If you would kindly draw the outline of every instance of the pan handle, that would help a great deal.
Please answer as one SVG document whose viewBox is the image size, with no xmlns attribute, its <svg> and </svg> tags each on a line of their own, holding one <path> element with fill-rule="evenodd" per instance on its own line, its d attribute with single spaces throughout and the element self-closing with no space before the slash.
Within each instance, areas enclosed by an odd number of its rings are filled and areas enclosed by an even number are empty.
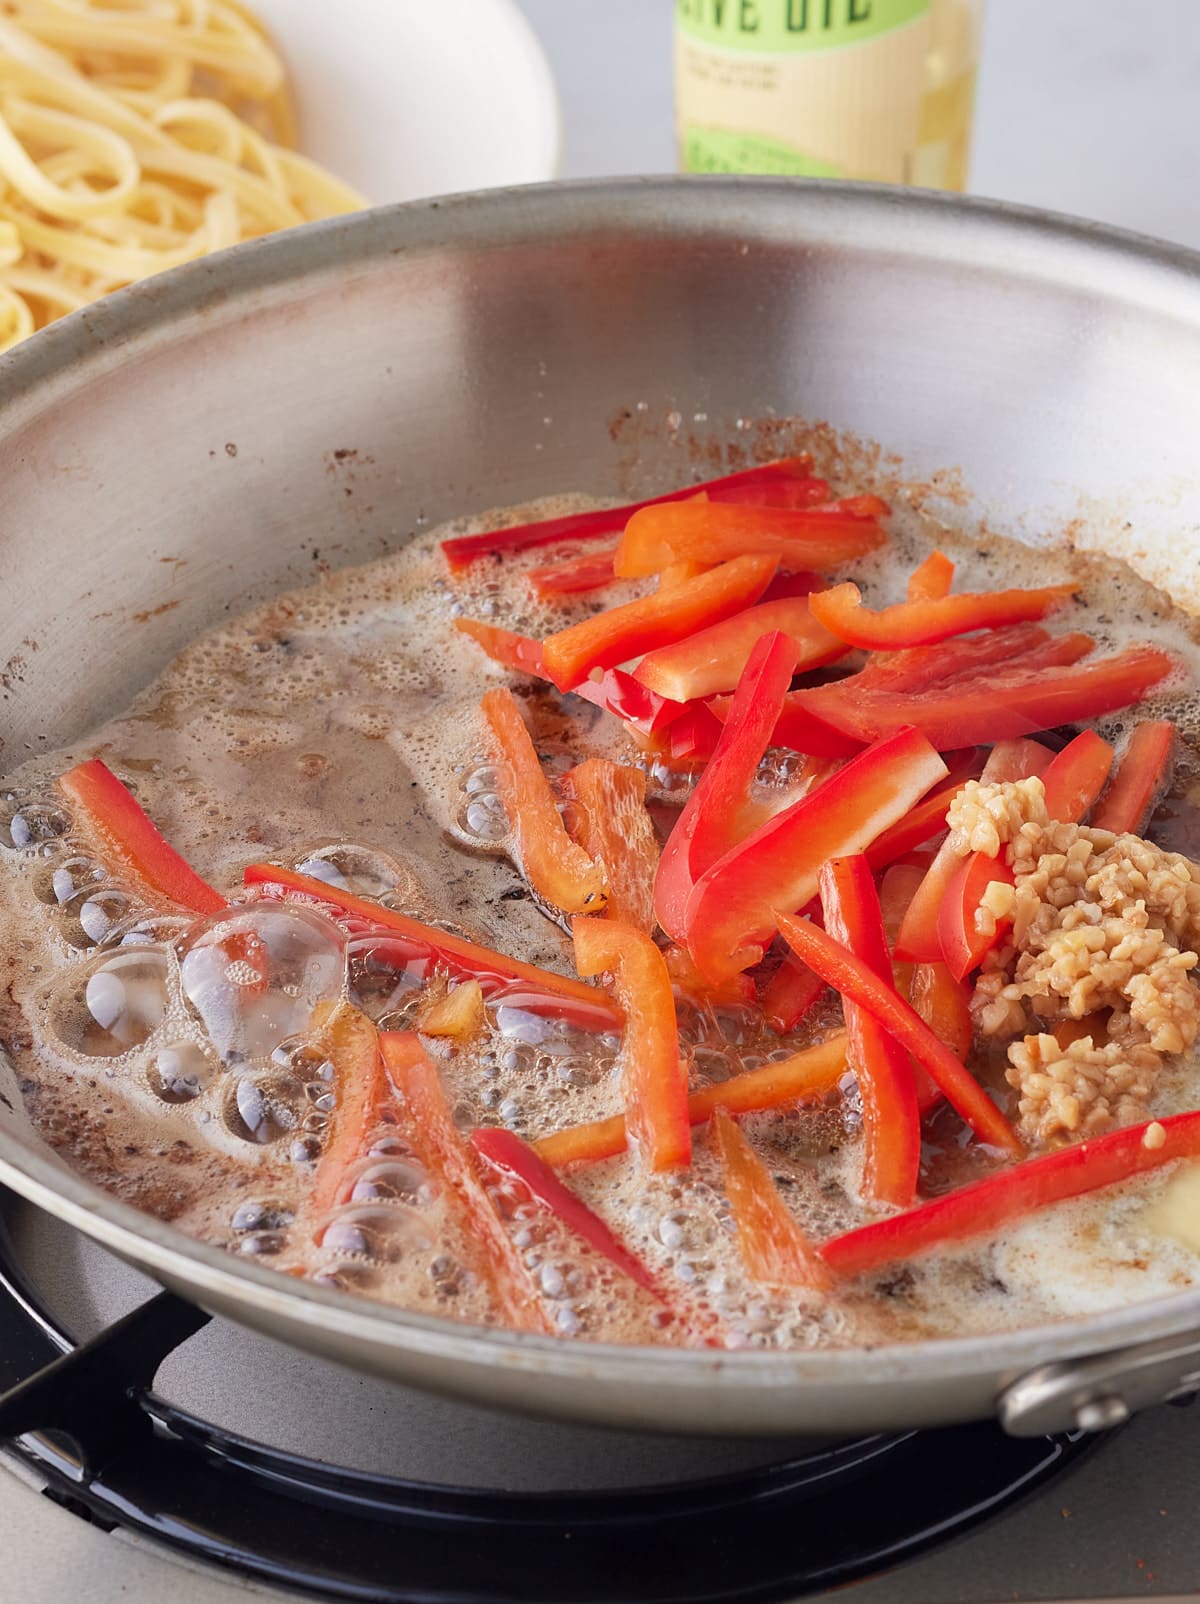
<svg viewBox="0 0 1200 1604">
<path fill-rule="evenodd" d="M 1191 1331 L 1084 1358 L 1039 1366 L 1010 1383 L 998 1396 L 997 1413 L 1004 1430 L 1015 1436 L 1036 1436 L 1069 1430 L 1098 1431 L 1122 1424 L 1136 1411 L 1162 1402 L 1191 1403 L 1200 1389 L 1200 1332 Z"/>
</svg>

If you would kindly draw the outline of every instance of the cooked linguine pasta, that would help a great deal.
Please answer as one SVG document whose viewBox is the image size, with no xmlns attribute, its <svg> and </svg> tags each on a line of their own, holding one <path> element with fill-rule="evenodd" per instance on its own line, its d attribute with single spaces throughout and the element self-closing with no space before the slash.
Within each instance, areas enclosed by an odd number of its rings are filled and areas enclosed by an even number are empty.
<svg viewBox="0 0 1200 1604">
<path fill-rule="evenodd" d="M 0 350 L 109 291 L 225 246 L 364 205 L 362 197 L 291 148 L 296 127 L 283 64 L 261 22 L 237 0 L 0 0 Z"/>
</svg>

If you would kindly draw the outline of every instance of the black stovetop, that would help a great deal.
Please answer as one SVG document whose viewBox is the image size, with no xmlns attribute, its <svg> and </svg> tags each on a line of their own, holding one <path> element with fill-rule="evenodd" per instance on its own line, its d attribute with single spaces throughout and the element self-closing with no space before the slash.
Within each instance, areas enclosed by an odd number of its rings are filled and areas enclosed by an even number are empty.
<svg viewBox="0 0 1200 1604">
<path fill-rule="evenodd" d="M 647 1485 L 567 1491 L 442 1485 L 337 1463 L 243 1436 L 152 1391 L 163 1360 L 183 1354 L 208 1317 L 167 1293 L 152 1296 L 75 1347 L 5 1231 L 0 1247 L 0 1432 L 52 1499 L 100 1529 L 140 1533 L 181 1554 L 315 1596 L 386 1603 L 403 1600 L 664 1601 L 791 1599 L 877 1572 L 974 1528 L 990 1515 L 1042 1489 L 1095 1445 L 1077 1436 L 1018 1441 L 989 1424 L 868 1437 L 831 1446 L 759 1445 L 766 1462 L 718 1475 L 704 1475 L 705 1455 L 696 1447 L 697 1474 Z"/>
</svg>

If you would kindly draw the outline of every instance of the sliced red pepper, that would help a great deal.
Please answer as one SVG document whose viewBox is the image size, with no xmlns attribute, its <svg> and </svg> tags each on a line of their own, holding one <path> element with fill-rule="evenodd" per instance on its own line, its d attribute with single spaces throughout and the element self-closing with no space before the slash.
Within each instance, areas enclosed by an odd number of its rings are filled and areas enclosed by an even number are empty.
<svg viewBox="0 0 1200 1604">
<path fill-rule="evenodd" d="M 736 685 L 758 640 L 779 630 L 797 646 L 794 673 L 801 673 L 839 659 L 849 650 L 812 619 L 807 596 L 757 604 L 674 645 L 649 653 L 633 672 L 635 679 L 662 696 L 680 703 L 731 691 Z"/>
<path fill-rule="evenodd" d="M 559 596 L 581 594 L 604 587 L 614 581 L 613 559 L 616 546 L 597 551 L 586 551 L 545 566 L 529 570 L 525 577 L 531 588 L 539 598 L 554 598 Z"/>
<path fill-rule="evenodd" d="M 896 958 L 911 962 L 940 962 L 944 959 L 938 916 L 964 860 L 951 843 L 945 841 L 939 850 L 904 915 L 894 947 Z M 982 783 L 1014 781 L 1044 772 L 1053 758 L 1051 752 L 1039 743 L 1026 740 L 997 741 L 980 776 Z"/>
<path fill-rule="evenodd" d="M 1110 783 L 1093 811 L 1092 827 L 1118 833 L 1141 833 L 1149 819 L 1157 799 L 1169 784 L 1176 742 L 1176 733 L 1173 725 L 1165 721 L 1142 721 L 1134 728 L 1120 757 Z"/>
<path fill-rule="evenodd" d="M 145 891 L 150 902 L 167 901 L 202 916 L 225 909 L 228 901 L 208 883 L 170 846 L 124 784 L 97 758 L 78 765 L 58 778 L 58 788 L 71 806 L 72 821 L 103 864 Z"/>
<path fill-rule="evenodd" d="M 643 744 L 668 767 L 695 768 L 708 762 L 715 753 L 722 727 L 706 703 L 690 704 L 667 728 L 651 736 Z"/>
<path fill-rule="evenodd" d="M 697 500 L 647 508 L 635 513 L 627 523 L 613 563 L 616 574 L 624 578 L 652 575 L 680 558 L 695 562 L 720 563 L 746 553 L 769 555 L 786 564 L 822 571 L 837 567 L 886 543 L 886 532 L 873 520 L 837 512 L 768 508 Z"/>
<path fill-rule="evenodd" d="M 536 1152 L 508 1130 L 493 1127 L 475 1129 L 470 1139 L 478 1152 L 493 1169 L 520 1182 L 532 1197 L 592 1248 L 637 1284 L 661 1301 L 665 1301 L 663 1294 L 649 1270 L 611 1230 L 608 1225 L 572 1192 Z"/>
<path fill-rule="evenodd" d="M 894 960 L 892 970 L 896 987 L 960 1061 L 965 1063 L 974 1039 L 966 987 L 953 978 L 944 962 L 917 964 Z M 881 879 L 879 894 L 885 933 L 890 947 L 894 947 L 904 917 L 928 870 L 910 863 L 892 863 Z M 942 1093 L 923 1068 L 910 1058 L 919 1111 L 924 1116 L 943 1101 Z"/>
<path fill-rule="evenodd" d="M 813 590 L 824 588 L 826 581 L 822 575 L 810 570 L 787 571 L 779 570 L 763 593 L 762 602 L 767 603 L 788 598 L 805 597 Z"/>
<path fill-rule="evenodd" d="M 739 974 L 713 988 L 699 974 L 685 949 L 673 944 L 664 949 L 664 957 L 676 996 L 682 995 L 695 1005 L 713 1007 L 753 1007 L 757 1001 L 757 991 L 752 978 L 744 974 Z"/>
<path fill-rule="evenodd" d="M 961 792 L 969 779 L 979 779 L 984 764 L 977 758 L 969 767 L 975 772 L 952 776 L 945 783 L 936 787 L 893 827 L 886 831 L 865 850 L 872 869 L 878 872 L 945 829 L 948 810 L 955 797 Z"/>
<path fill-rule="evenodd" d="M 919 732 L 907 729 L 859 754 L 819 786 L 724 854 L 696 883 L 685 912 L 686 944 L 702 973 L 716 979 L 757 962 L 776 927 L 774 909 L 801 909 L 816 893 L 819 867 L 829 858 L 859 852 L 897 820 L 947 771 L 945 763 Z"/>
<path fill-rule="evenodd" d="M 648 933 L 654 928 L 654 882 L 660 854 L 652 820 L 645 807 L 646 777 L 642 771 L 601 758 L 591 758 L 579 764 L 562 778 L 562 794 L 577 805 L 577 817 L 570 824 L 570 833 L 589 857 L 605 867 L 608 898 L 605 915 Z"/>
<path fill-rule="evenodd" d="M 770 1175 L 731 1116 L 718 1106 L 712 1120 L 712 1139 L 721 1161 L 724 1185 L 737 1231 L 739 1251 L 751 1277 L 769 1285 L 787 1287 L 828 1288 L 833 1280 L 819 1253 L 808 1240 L 781 1197 Z"/>
<path fill-rule="evenodd" d="M 453 620 L 453 627 L 476 642 L 490 658 L 504 666 L 542 679 L 546 678 L 542 662 L 541 641 L 477 620 L 459 617 Z"/>
<path fill-rule="evenodd" d="M 881 652 L 935 644 L 956 635 L 1040 619 L 1063 604 L 1081 588 L 1077 582 L 1038 589 L 969 593 L 908 601 L 877 611 L 865 607 L 857 584 L 843 583 L 813 594 L 809 602 L 814 616 L 834 635 L 853 646 Z"/>
<path fill-rule="evenodd" d="M 865 1197 L 907 1208 L 915 1197 L 920 1163 L 921 1132 L 914 1077 L 906 1051 L 870 1014 L 850 998 L 844 997 L 848 1061 L 857 1078 L 862 1106 L 864 1153 L 861 1189 Z M 891 962 L 872 872 L 863 854 L 829 860 L 820 868 L 819 885 L 825 927 L 830 937 L 851 951 L 877 977 L 881 985 L 894 991 Z"/>
<path fill-rule="evenodd" d="M 485 693 L 481 705 L 500 761 L 497 767 L 497 791 L 508 816 L 518 861 L 529 884 L 547 902 L 567 913 L 598 912 L 604 908 L 607 895 L 604 868 L 569 836 L 516 701 L 508 688 L 497 687 Z"/>
<path fill-rule="evenodd" d="M 822 1245 L 822 1257 L 836 1276 L 849 1278 L 998 1229 L 1039 1209 L 1124 1181 L 1177 1160 L 1200 1156 L 1200 1111 L 1189 1112 L 1117 1130 L 1047 1153 L 994 1173 L 923 1204 L 916 1208 L 841 1235 Z"/>
<path fill-rule="evenodd" d="M 938 912 L 937 933 L 943 958 L 954 978 L 961 980 L 978 968 L 987 952 L 997 945 L 1012 921 L 1007 919 L 996 920 L 992 929 L 982 933 L 978 927 L 977 916 L 987 887 L 995 881 L 1014 886 L 1015 881 L 1012 871 L 1002 857 L 993 857 L 983 852 L 974 852 L 959 861 L 959 866 L 949 881 Z"/>
<path fill-rule="evenodd" d="M 764 989 L 762 1000 L 763 1017 L 770 1028 L 778 1034 L 785 1034 L 794 1029 L 826 989 L 825 983 L 789 951 Z"/>
<path fill-rule="evenodd" d="M 763 1111 L 808 1099 L 820 1098 L 835 1090 L 846 1071 L 846 1036 L 839 1034 L 783 1060 L 772 1061 L 695 1092 L 686 1099 L 690 1125 L 706 1124 L 718 1106 L 736 1114 Z M 565 1128 L 535 1143 L 539 1156 L 557 1169 L 570 1164 L 597 1162 L 627 1151 L 628 1139 L 625 1116 L 620 1115 L 604 1120 Z"/>
<path fill-rule="evenodd" d="M 656 593 L 596 615 L 548 637 L 543 643 L 543 659 L 546 673 L 561 691 L 575 689 L 593 670 L 609 668 L 673 642 L 732 615 L 757 600 L 775 571 L 773 558 L 746 555 L 720 565 L 664 594 Z"/>
<path fill-rule="evenodd" d="M 648 733 L 661 730 L 687 710 L 684 704 L 674 703 L 656 694 L 620 668 L 611 668 L 585 680 L 575 688 L 575 694 Z M 454 627 L 477 642 L 489 657 L 504 666 L 549 682 L 542 660 L 542 642 L 474 619 L 460 618 L 454 621 Z"/>
<path fill-rule="evenodd" d="M 865 668 L 851 680 L 842 682 L 857 692 L 867 690 L 919 691 L 952 684 L 968 685 L 987 680 L 1009 667 L 1024 672 L 1077 662 L 1095 647 L 1093 638 L 1079 631 L 1053 636 L 1042 625 L 1028 622 L 943 641 L 935 645 L 873 654 Z"/>
<path fill-rule="evenodd" d="M 391 1087 L 384 1072 L 375 1025 L 360 1011 L 341 1003 L 332 1010 L 319 1035 L 322 1047 L 334 1069 L 333 1088 L 337 1100 L 327 1128 L 311 1191 L 301 1211 L 302 1223 L 319 1229 L 324 1215 L 344 1199 L 350 1184 L 350 1169 L 365 1153 L 368 1137 L 392 1097 Z"/>
<path fill-rule="evenodd" d="M 609 994 L 578 981 L 512 958 L 420 922 L 370 899 L 359 897 L 315 878 L 273 864 L 257 863 L 244 869 L 245 885 L 277 889 L 346 913 L 369 929 L 383 929 L 408 958 L 442 965 L 455 975 L 479 978 L 487 991 L 519 982 L 537 996 L 558 998 L 565 1007 L 574 1006 L 574 1012 L 563 1016 L 577 1018 L 586 1029 L 612 1029 L 623 1017 Z"/>
<path fill-rule="evenodd" d="M 440 1180 L 461 1224 L 464 1250 L 471 1257 L 472 1266 L 491 1293 L 507 1324 L 516 1329 L 552 1334 L 553 1326 L 537 1295 L 519 1249 L 500 1220 L 479 1175 L 473 1151 L 458 1131 L 437 1070 L 414 1033 L 383 1033 L 379 1040 L 386 1069 L 403 1100 L 410 1119 L 412 1137 L 430 1170 Z"/>
<path fill-rule="evenodd" d="M 907 1002 L 865 964 L 812 922 L 799 920 L 778 909 L 779 930 L 794 952 L 839 992 L 871 1013 L 924 1067 L 959 1114 L 984 1142 L 1010 1152 L 1021 1152 L 1021 1144 L 1007 1120 L 970 1073 Z"/>
<path fill-rule="evenodd" d="M 935 549 L 918 567 L 910 577 L 907 586 L 907 598 L 909 602 L 940 599 L 949 595 L 955 570 L 955 563 L 941 552 Z"/>
<path fill-rule="evenodd" d="M 1136 704 L 1178 665 L 1167 653 L 1150 646 L 1138 646 L 1114 656 L 1047 671 L 1028 659 L 1023 667 L 1008 666 L 990 675 L 967 681 L 945 683 L 916 691 L 881 690 L 854 684 L 859 675 L 811 689 L 792 692 L 780 720 L 783 726 L 793 704 L 845 736 L 861 742 L 876 740 L 900 727 L 916 726 L 939 748 L 956 748 L 1035 733 L 1067 723 L 1080 722 Z"/>
<path fill-rule="evenodd" d="M 1114 749 L 1094 731 L 1089 729 L 1074 737 L 1063 750 L 1056 755 L 1042 773 L 1047 811 L 1050 819 L 1059 822 L 1081 822 L 1102 791 L 1112 766 Z"/>
<path fill-rule="evenodd" d="M 650 690 L 622 668 L 609 668 L 579 683 L 573 693 L 616 716 L 645 734 L 655 734 L 695 709 L 661 696 Z"/>
<path fill-rule="evenodd" d="M 685 945 L 687 904 L 697 879 L 736 843 L 742 831 L 742 817 L 749 800 L 750 787 L 763 756 L 795 667 L 796 649 L 789 637 L 777 632 L 754 644 L 713 754 L 673 828 L 662 853 L 655 881 L 655 908 L 660 925 L 677 941 Z"/>
<path fill-rule="evenodd" d="M 773 485 L 778 478 L 808 480 L 812 461 L 804 456 L 783 459 L 614 508 L 590 510 L 444 541 L 441 546 L 452 570 L 458 571 L 479 558 L 544 546 L 596 539 L 621 531 L 631 515 L 642 507 L 691 498 L 702 492 L 716 498 L 750 485 Z"/>
<path fill-rule="evenodd" d="M 690 1122 L 688 1118 L 686 1070 L 679 1057 L 676 1017 L 671 982 L 663 956 L 649 935 L 616 921 L 576 918 L 573 922 L 577 968 L 584 977 L 608 970 L 613 976 L 615 991 L 626 1018 L 619 1060 L 627 1123 L 644 1161 L 653 1172 L 687 1166 L 691 1156 Z"/>
<path fill-rule="evenodd" d="M 704 491 L 710 499 L 731 503 L 776 507 L 807 508 L 828 505 L 831 488 L 826 480 L 819 478 L 777 474 L 774 478 L 721 487 L 707 486 Z"/>
<path fill-rule="evenodd" d="M 973 1024 L 969 1006 L 969 994 L 962 982 L 954 977 L 945 963 L 927 963 L 914 966 L 908 996 L 913 1008 L 960 1062 L 965 1063 L 973 1043 Z M 921 1089 L 918 1085 L 918 1101 L 922 1102 Z"/>
</svg>

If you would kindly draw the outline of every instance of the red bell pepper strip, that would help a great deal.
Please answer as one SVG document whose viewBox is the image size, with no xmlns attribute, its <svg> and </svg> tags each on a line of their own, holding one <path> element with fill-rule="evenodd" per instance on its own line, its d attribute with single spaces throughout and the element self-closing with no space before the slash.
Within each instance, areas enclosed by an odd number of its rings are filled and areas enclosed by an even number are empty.
<svg viewBox="0 0 1200 1604">
<path fill-rule="evenodd" d="M 612 972 L 615 991 L 626 1018 L 619 1058 L 621 1081 L 627 1123 L 647 1167 L 657 1172 L 688 1166 L 691 1156 L 690 1122 L 688 1118 L 686 1070 L 679 1057 L 676 1019 L 671 980 L 662 954 L 649 936 L 617 921 L 576 918 L 573 923 L 577 967 L 581 976 Z"/>
<path fill-rule="evenodd" d="M 572 1192 L 536 1152 L 509 1130 L 494 1127 L 475 1129 L 470 1141 L 489 1166 L 500 1174 L 518 1180 L 537 1202 L 625 1275 L 661 1302 L 667 1301 L 650 1271 L 611 1230 L 608 1225 Z"/>
<path fill-rule="evenodd" d="M 757 990 L 751 976 L 740 973 L 712 987 L 699 973 L 686 950 L 673 943 L 664 949 L 664 957 L 676 997 L 682 996 L 696 1006 L 713 1008 L 724 1007 L 754 1007 L 757 1003 Z"/>
<path fill-rule="evenodd" d="M 653 692 L 620 668 L 612 668 L 584 681 L 575 688 L 575 694 L 648 733 L 660 730 L 687 710 L 685 705 L 669 701 Z M 542 660 L 542 644 L 538 640 L 472 619 L 461 618 L 454 620 L 454 627 L 474 640 L 490 658 L 504 666 L 549 682 Z"/>
<path fill-rule="evenodd" d="M 545 566 L 529 570 L 525 577 L 531 588 L 538 597 L 543 599 L 584 593 L 604 587 L 614 581 L 613 558 L 616 549 L 614 545 L 601 551 L 586 551 Z"/>
<path fill-rule="evenodd" d="M 496 767 L 497 791 L 508 817 L 517 859 L 530 885 L 547 902 L 566 913 L 602 912 L 607 899 L 605 869 L 569 836 L 516 701 L 508 688 L 497 687 L 485 693 L 481 706 L 501 762 Z"/>
<path fill-rule="evenodd" d="M 227 906 L 226 898 L 205 882 L 167 842 L 131 793 L 99 758 L 78 765 L 59 778 L 57 787 L 70 805 L 73 823 L 105 866 L 142 888 L 151 902 L 167 901 L 201 916 L 216 913 Z"/>
<path fill-rule="evenodd" d="M 661 856 L 655 882 L 655 908 L 659 923 L 675 940 L 686 946 L 686 904 L 699 877 L 738 842 L 752 782 L 766 749 L 793 672 L 797 649 L 789 638 L 777 632 L 754 644 L 713 754 L 673 828 Z"/>
<path fill-rule="evenodd" d="M 558 998 L 566 1009 L 573 1005 L 580 1021 L 591 1020 L 584 1028 L 607 1030 L 619 1025 L 623 1016 L 611 997 L 604 992 L 575 980 L 515 959 L 409 917 L 370 899 L 359 897 L 315 878 L 270 863 L 257 863 L 244 869 L 244 881 L 247 886 L 271 887 L 338 910 L 370 929 L 383 930 L 407 955 L 419 961 L 441 964 L 453 974 L 480 979 L 488 991 L 519 982 L 537 996 Z"/>
<path fill-rule="evenodd" d="M 966 988 L 952 977 L 944 961 L 916 965 L 903 961 L 893 961 L 892 970 L 897 991 L 910 1002 L 918 1013 L 962 1063 L 972 1047 L 973 1029 Z M 889 946 L 894 947 L 904 917 L 927 872 L 911 863 L 892 863 L 881 879 L 879 893 L 882 917 Z M 942 1093 L 922 1067 L 910 1058 L 919 1110 L 923 1117 L 943 1101 Z"/>
<path fill-rule="evenodd" d="M 864 606 L 858 585 L 846 582 L 814 594 L 809 601 L 814 616 L 834 635 L 853 646 L 881 652 L 935 644 L 953 636 L 1040 619 L 1064 603 L 1080 589 L 1078 582 L 1035 589 L 971 593 L 908 601 L 875 612 Z"/>
<path fill-rule="evenodd" d="M 826 1241 L 820 1251 L 831 1271 L 840 1278 L 849 1278 L 998 1229 L 1044 1207 L 1125 1181 L 1178 1160 L 1200 1156 L 1200 1111 L 1189 1112 L 1109 1132 L 1005 1168 L 914 1208 Z"/>
<path fill-rule="evenodd" d="M 1018 1154 L 1022 1147 L 1010 1124 L 972 1075 L 910 1006 L 869 967 L 812 922 L 797 919 L 779 909 L 777 913 L 780 932 L 796 954 L 844 996 L 870 1012 L 922 1065 L 963 1119 L 985 1143 Z"/>
<path fill-rule="evenodd" d="M 661 696 L 650 690 L 622 668 L 610 668 L 585 679 L 572 692 L 647 734 L 657 733 L 695 709 Z"/>
<path fill-rule="evenodd" d="M 843 997 L 848 1061 L 857 1078 L 862 1106 L 864 1149 L 861 1189 L 864 1196 L 900 1207 L 910 1207 L 916 1193 L 920 1161 L 921 1132 L 914 1078 L 906 1051 L 871 1015 L 849 997 Z M 819 887 L 825 927 L 831 939 L 849 949 L 886 989 L 895 989 L 875 881 L 865 857 L 859 854 L 827 861 L 820 870 Z"/>
<path fill-rule="evenodd" d="M 614 559 L 614 570 L 620 578 L 651 576 L 679 559 L 716 564 L 747 553 L 771 556 L 784 564 L 826 571 L 887 543 L 886 533 L 874 520 L 836 512 L 768 508 L 726 504 L 701 499 L 643 509 L 629 519 Z"/>
<path fill-rule="evenodd" d="M 814 590 L 824 588 L 826 582 L 823 576 L 810 570 L 786 571 L 780 570 L 776 574 L 762 595 L 762 604 L 790 598 L 805 597 Z"/>
<path fill-rule="evenodd" d="M 913 1008 L 960 1062 L 965 1062 L 973 1044 L 973 1023 L 970 1011 L 967 988 L 953 976 L 945 962 L 914 965 L 908 997 Z M 922 1102 L 921 1087 L 918 1085 L 918 1102 Z"/>
<path fill-rule="evenodd" d="M 474 1153 L 457 1128 L 436 1067 L 414 1033 L 385 1032 L 379 1037 L 385 1068 L 400 1095 L 410 1119 L 410 1135 L 432 1173 L 440 1180 L 461 1226 L 462 1246 L 477 1274 L 490 1291 L 507 1324 L 515 1329 L 552 1334 L 554 1328 L 536 1293 L 521 1254 L 493 1206 L 478 1171 Z"/>
<path fill-rule="evenodd" d="M 561 691 L 574 690 L 593 670 L 609 668 L 682 639 L 745 608 L 757 600 L 775 572 L 774 558 L 744 555 L 712 569 L 664 594 L 658 592 L 593 616 L 548 637 L 543 643 L 543 661 L 546 674 Z"/>
<path fill-rule="evenodd" d="M 374 1024 L 358 1010 L 343 1003 L 330 1009 L 318 1039 L 334 1070 L 333 1087 L 337 1100 L 327 1128 L 310 1195 L 300 1210 L 301 1224 L 320 1229 L 329 1210 L 342 1202 L 349 1187 L 351 1167 L 364 1155 L 369 1135 L 392 1098 L 392 1090 L 382 1066 L 378 1037 Z"/>
<path fill-rule="evenodd" d="M 704 491 L 715 499 L 748 485 L 772 485 L 779 478 L 808 480 L 811 461 L 805 456 L 787 458 L 622 506 L 590 510 L 444 541 L 441 546 L 452 570 L 457 572 L 480 557 L 499 555 L 537 547 L 601 538 L 620 531 L 633 513 L 646 506 L 691 498 Z"/>
<path fill-rule="evenodd" d="M 808 1099 L 820 1098 L 835 1090 L 846 1071 L 846 1038 L 840 1034 L 780 1061 L 772 1061 L 690 1094 L 686 1103 L 691 1126 L 705 1124 L 718 1106 L 736 1114 L 767 1110 Z M 625 1116 L 619 1115 L 603 1120 L 565 1128 L 535 1143 L 536 1150 L 547 1163 L 558 1169 L 570 1164 L 597 1162 L 626 1152 L 628 1141 Z"/>
<path fill-rule="evenodd" d="M 785 956 L 764 990 L 762 1001 L 762 1013 L 767 1024 L 776 1034 L 785 1034 L 794 1029 L 826 989 L 825 983 L 789 951 Z"/>
<path fill-rule="evenodd" d="M 724 1185 L 737 1231 L 739 1251 L 751 1277 L 771 1286 L 823 1289 L 832 1286 L 832 1278 L 819 1253 L 808 1240 L 781 1197 L 769 1173 L 731 1116 L 718 1106 L 712 1120 L 712 1140 L 721 1161 Z"/>
<path fill-rule="evenodd" d="M 826 479 L 776 474 L 773 478 L 722 487 L 705 486 L 705 492 L 710 499 L 730 503 L 789 508 L 825 508 L 829 505 L 830 487 Z"/>
<path fill-rule="evenodd" d="M 964 859 L 949 842 L 944 842 L 912 898 L 902 921 L 894 947 L 896 958 L 911 962 L 942 962 L 944 956 L 939 924 L 940 911 Z M 1050 751 L 1039 743 L 1025 740 L 997 741 L 982 771 L 981 782 L 988 783 L 1020 780 L 1044 772 L 1052 759 Z"/>
<path fill-rule="evenodd" d="M 1113 763 L 1113 748 L 1090 728 L 1072 739 L 1064 749 L 1056 755 L 1043 772 L 1047 812 L 1051 820 L 1062 822 L 1081 822 L 1103 790 Z"/>
<path fill-rule="evenodd" d="M 685 912 L 685 943 L 702 973 L 714 979 L 756 963 L 777 927 L 773 910 L 803 908 L 816 893 L 819 868 L 827 859 L 860 851 L 898 819 L 948 770 L 941 758 L 917 731 L 905 730 L 859 754 L 820 785 L 727 852 L 696 883 Z"/>
<path fill-rule="evenodd" d="M 907 586 L 907 598 L 909 602 L 939 599 L 949 596 L 956 564 L 941 552 L 935 549 L 918 567 L 910 577 Z"/>
<path fill-rule="evenodd" d="M 976 679 L 940 683 L 914 692 L 855 685 L 860 675 L 811 689 L 792 692 L 781 716 L 781 726 L 787 721 L 792 703 L 847 737 L 862 742 L 875 740 L 907 725 L 920 729 L 938 749 L 956 748 L 1031 734 L 1067 723 L 1082 721 L 1135 704 L 1178 666 L 1168 654 L 1151 646 L 1136 646 L 1114 656 L 1047 670 L 1031 655 L 1022 666 L 1008 666 Z M 1062 637 L 1068 647 L 1088 637 Z"/>
<path fill-rule="evenodd" d="M 677 643 L 649 653 L 633 671 L 634 678 L 663 697 L 682 702 L 731 691 L 736 686 L 758 639 L 780 630 L 797 646 L 794 673 L 801 673 L 840 659 L 849 650 L 811 617 L 806 596 L 758 604 Z"/>
<path fill-rule="evenodd" d="M 629 726 L 631 734 L 641 747 L 669 768 L 695 769 L 708 762 L 715 753 L 722 726 L 706 703 L 693 703 L 664 729 L 644 737 L 636 725 Z"/>
<path fill-rule="evenodd" d="M 938 911 L 937 934 L 943 958 L 953 976 L 960 981 L 978 968 L 987 952 L 997 945 L 1011 921 L 1007 919 L 996 920 L 992 928 L 982 933 L 978 927 L 977 915 L 987 887 L 993 882 L 1015 885 L 1014 874 L 1002 857 L 994 857 L 982 852 L 974 852 L 959 861 L 959 866 L 950 880 Z"/>
<path fill-rule="evenodd" d="M 1153 811 L 1156 800 L 1169 783 L 1176 740 L 1175 728 L 1167 721 L 1143 721 L 1135 726 L 1119 759 L 1110 783 L 1092 813 L 1092 827 L 1118 833 L 1141 833 Z"/>
<path fill-rule="evenodd" d="M 454 629 L 475 641 L 491 659 L 508 668 L 544 679 L 541 641 L 477 620 L 459 617 L 453 620 Z"/>
<path fill-rule="evenodd" d="M 970 779 L 978 779 L 982 773 L 983 761 L 976 758 L 968 767 L 974 771 L 956 775 L 952 770 L 950 779 L 936 787 L 893 827 L 886 831 L 865 850 L 871 869 L 878 872 L 946 829 L 947 813 L 952 802 Z"/>
<path fill-rule="evenodd" d="M 715 565 L 685 561 L 678 561 L 668 565 L 658 574 L 657 591 L 662 594 L 672 590 L 705 572 Z"/>
<path fill-rule="evenodd" d="M 646 777 L 642 771 L 601 758 L 590 758 L 577 765 L 562 778 L 562 795 L 577 805 L 576 818 L 567 820 L 570 834 L 592 860 L 604 865 L 608 895 L 605 915 L 648 933 L 654 928 L 654 881 L 660 855 L 653 823 L 645 807 Z"/>
</svg>

